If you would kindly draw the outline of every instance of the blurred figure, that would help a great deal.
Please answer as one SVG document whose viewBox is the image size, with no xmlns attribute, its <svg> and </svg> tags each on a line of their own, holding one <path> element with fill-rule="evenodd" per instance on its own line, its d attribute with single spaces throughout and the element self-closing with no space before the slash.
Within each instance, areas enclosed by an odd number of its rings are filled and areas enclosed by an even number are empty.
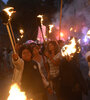
<svg viewBox="0 0 90 100">
<path fill-rule="evenodd" d="M 61 88 L 60 94 L 61 100 L 82 100 L 82 92 L 86 94 L 88 93 L 88 90 L 87 85 L 83 76 L 81 72 L 79 66 L 78 68 L 79 64 L 79 63 L 76 56 L 78 55 L 76 54 L 74 54 L 73 57 L 69 56 L 64 57 L 62 61 L 61 68 L 61 86 L 60 90 Z"/>
<path fill-rule="evenodd" d="M 17 55 L 19 54 L 13 54 L 13 63 L 15 68 L 14 69 L 13 82 L 15 82 L 19 84 L 20 85 L 21 83 L 21 87 L 23 91 L 25 91 L 28 97 L 29 98 L 33 98 L 35 100 L 44 100 L 45 89 L 44 88 L 41 76 L 39 70 L 39 66 L 36 62 L 32 60 L 32 55 L 30 46 L 25 46 L 25 45 L 20 48 L 21 58 Z"/>
<path fill-rule="evenodd" d="M 48 48 L 48 52 L 45 52 L 45 54 L 48 60 L 49 66 L 49 79 L 52 81 L 54 90 L 55 90 L 57 98 L 59 100 L 60 96 L 59 98 L 60 94 L 60 77 L 59 79 L 60 71 L 60 61 L 62 57 L 61 56 L 61 52 L 60 54 L 58 46 L 55 41 L 51 41 L 48 43 L 48 47 L 46 48 Z"/>
<path fill-rule="evenodd" d="M 89 70 L 88 75 L 90 78 L 90 51 L 88 51 L 85 56 L 88 63 Z"/>
<path fill-rule="evenodd" d="M 59 40 L 58 42 L 60 49 L 61 51 L 61 49 L 64 45 L 64 41 L 63 40 Z"/>
</svg>

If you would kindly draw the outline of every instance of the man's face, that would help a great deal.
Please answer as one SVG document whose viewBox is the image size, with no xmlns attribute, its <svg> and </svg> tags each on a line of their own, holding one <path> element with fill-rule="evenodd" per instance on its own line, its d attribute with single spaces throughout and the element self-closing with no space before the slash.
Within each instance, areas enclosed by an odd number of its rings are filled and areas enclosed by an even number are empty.
<svg viewBox="0 0 90 100">
<path fill-rule="evenodd" d="M 28 49 L 24 49 L 22 52 L 22 59 L 26 61 L 30 61 L 31 59 L 31 53 Z"/>
</svg>

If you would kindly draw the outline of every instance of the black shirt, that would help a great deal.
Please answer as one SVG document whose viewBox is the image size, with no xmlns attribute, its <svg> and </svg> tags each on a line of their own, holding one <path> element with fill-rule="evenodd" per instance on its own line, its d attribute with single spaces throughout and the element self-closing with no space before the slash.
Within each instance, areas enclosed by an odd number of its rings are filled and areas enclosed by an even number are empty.
<svg viewBox="0 0 90 100">
<path fill-rule="evenodd" d="M 26 92 L 29 91 L 33 93 L 39 93 L 43 92 L 44 88 L 40 73 L 38 68 L 38 64 L 34 61 L 32 60 L 28 62 L 24 62 L 24 69 L 22 77 L 22 82 L 21 80 L 22 85 L 21 85 L 23 90 Z"/>
</svg>

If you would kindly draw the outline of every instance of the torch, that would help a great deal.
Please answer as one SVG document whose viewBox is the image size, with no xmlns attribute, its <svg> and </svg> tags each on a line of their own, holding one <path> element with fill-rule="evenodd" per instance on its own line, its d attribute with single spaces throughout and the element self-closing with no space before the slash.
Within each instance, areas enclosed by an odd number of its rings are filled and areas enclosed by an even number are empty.
<svg viewBox="0 0 90 100">
<path fill-rule="evenodd" d="M 43 21 L 43 15 L 38 15 L 37 17 L 41 19 L 41 23 L 40 27 L 42 35 L 42 37 L 45 45 L 45 41 L 42 29 Z"/>
<path fill-rule="evenodd" d="M 53 32 L 52 31 L 52 27 L 53 29 L 54 25 L 49 25 L 49 33 Z"/>
<path fill-rule="evenodd" d="M 63 57 L 68 56 L 72 58 L 73 57 L 75 53 L 79 53 L 81 50 L 79 46 L 77 47 L 78 42 L 77 44 L 75 38 L 73 38 L 68 42 L 70 43 L 62 47 L 64 48 L 61 49 L 61 53 Z"/>
<path fill-rule="evenodd" d="M 13 32 L 12 27 L 10 22 L 12 14 L 16 12 L 12 10 L 14 10 L 14 8 L 13 7 L 9 7 L 4 9 L 3 10 L 1 14 L 2 19 L 3 23 L 4 25 L 5 23 L 8 33 L 11 43 L 14 53 L 16 53 L 14 45 L 15 42 L 16 45 L 15 38 Z M 10 31 L 11 28 L 11 33 Z M 12 36 L 11 34 L 12 32 Z M 13 36 L 13 40 L 12 38 Z M 13 41 L 14 39 L 14 42 Z"/>
<path fill-rule="evenodd" d="M 20 34 L 20 38 L 23 38 L 24 37 L 23 33 L 24 35 L 24 30 L 22 28 L 19 30 Z"/>
</svg>

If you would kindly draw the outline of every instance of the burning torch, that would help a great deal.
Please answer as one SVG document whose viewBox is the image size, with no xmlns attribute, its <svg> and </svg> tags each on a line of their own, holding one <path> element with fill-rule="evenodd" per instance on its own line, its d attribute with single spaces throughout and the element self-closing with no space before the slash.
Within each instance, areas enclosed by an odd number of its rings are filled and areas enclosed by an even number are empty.
<svg viewBox="0 0 90 100">
<path fill-rule="evenodd" d="M 43 15 L 38 15 L 37 17 L 41 19 L 40 23 L 41 23 L 40 27 L 42 35 L 42 37 L 45 45 L 45 41 L 42 29 L 43 21 Z"/>
<path fill-rule="evenodd" d="M 14 35 L 10 21 L 11 21 L 11 17 L 14 12 L 15 14 L 14 8 L 13 7 L 9 7 L 4 9 L 3 10 L 0 15 L 1 15 L 1 17 L 3 24 L 5 24 L 8 32 L 11 43 L 14 53 L 16 53 L 15 49 L 14 44 L 16 44 Z M 11 31 L 10 32 L 10 30 L 11 30 Z M 12 39 L 12 37 L 13 37 L 13 38 Z"/>
<path fill-rule="evenodd" d="M 49 25 L 49 33 L 53 32 L 52 31 L 52 27 L 53 29 L 54 25 Z"/>
<path fill-rule="evenodd" d="M 75 53 L 79 53 L 81 50 L 79 46 L 77 48 L 77 44 L 78 44 L 75 39 L 74 37 L 68 42 L 70 43 L 62 47 L 64 48 L 61 49 L 61 53 L 63 57 L 68 56 L 72 58 L 73 57 Z"/>
<path fill-rule="evenodd" d="M 20 34 L 20 38 L 23 38 L 24 37 L 23 33 L 24 35 L 24 30 L 22 28 L 19 30 Z"/>
</svg>

